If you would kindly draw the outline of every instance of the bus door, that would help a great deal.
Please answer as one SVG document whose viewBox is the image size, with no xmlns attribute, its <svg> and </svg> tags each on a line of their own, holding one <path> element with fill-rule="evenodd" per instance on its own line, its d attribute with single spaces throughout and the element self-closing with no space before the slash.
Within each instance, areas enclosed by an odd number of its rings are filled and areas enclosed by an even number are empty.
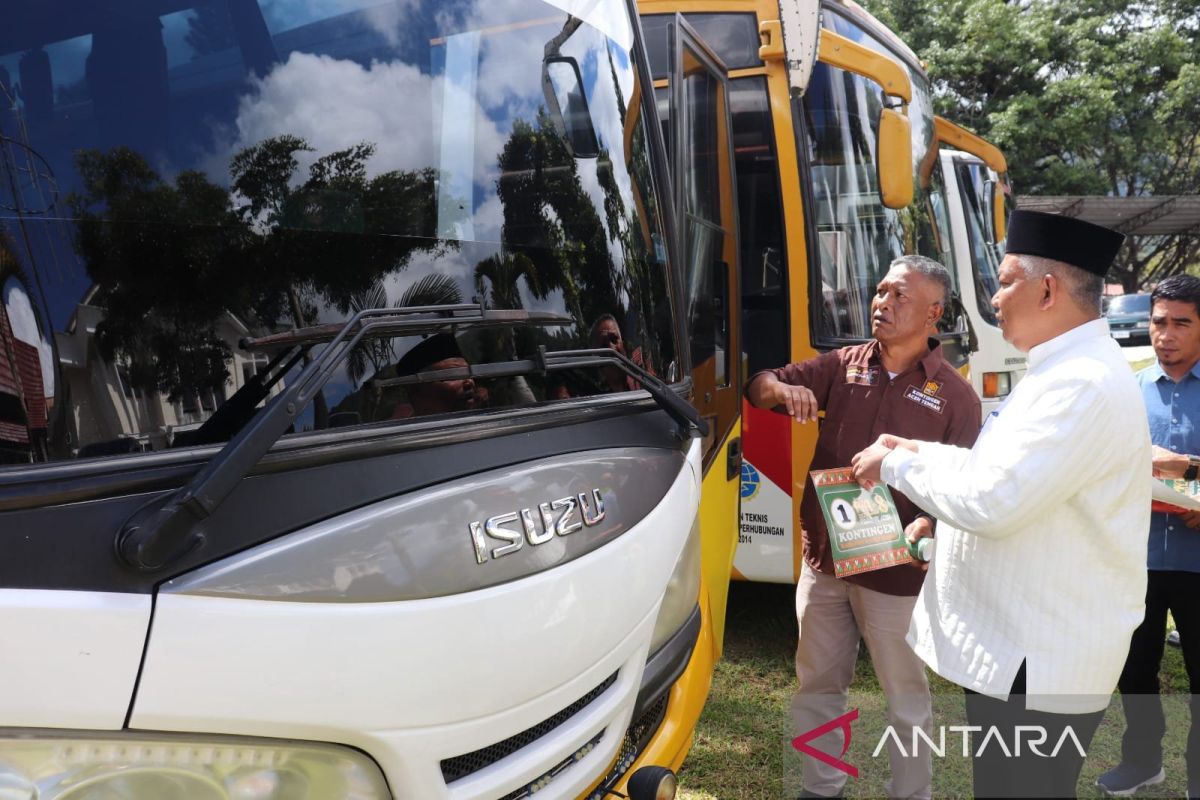
<svg viewBox="0 0 1200 800">
<path fill-rule="evenodd" d="M 916 202 L 915 163 L 927 148 L 932 117 L 923 76 L 866 29 L 862 17 L 845 17 L 841 4 L 825 4 L 821 12 L 822 27 L 811 74 L 798 73 L 779 34 L 780 21 L 760 18 L 761 53 L 778 148 L 774 164 L 781 187 L 785 224 L 785 266 L 779 279 L 764 267 L 757 281 L 752 270 L 745 273 L 743 301 L 751 373 L 814 357 L 818 352 L 870 340 L 870 297 L 893 257 L 909 253 L 937 256 L 925 206 Z M 743 421 L 746 460 L 741 491 L 742 515 L 733 576 L 753 581 L 795 583 L 801 572 L 804 539 L 798 512 L 820 427 L 795 424 L 788 416 L 745 404 Z M 767 327 L 786 325 L 790 355 L 766 350 L 779 344 L 758 331 Z M 798 21 L 817 25 L 815 8 L 794 3 Z M 802 83 L 803 95 L 792 95 L 794 79 Z M 786 313 L 778 301 L 784 297 L 789 304 Z M 752 72 L 736 72 L 735 82 Z"/>
<path fill-rule="evenodd" d="M 689 330 L 695 403 L 710 427 L 704 443 L 702 496 L 700 514 L 702 545 L 702 576 L 707 589 L 715 647 L 719 655 L 723 634 L 728 584 L 737 537 L 741 459 L 740 419 L 743 376 L 738 312 L 739 282 L 735 183 L 726 66 L 678 13 L 670 23 L 668 40 L 673 55 L 669 80 L 655 82 L 660 111 L 666 99 L 668 147 L 673 176 L 679 252 L 684 256 L 684 306 Z"/>
<path fill-rule="evenodd" d="M 789 262 L 803 262 L 804 246 L 801 184 L 797 168 L 778 4 L 737 2 L 697 4 L 679 0 L 640 0 L 641 20 L 656 80 L 666 77 L 670 68 L 670 31 L 675 26 L 674 10 L 685 7 L 684 20 L 710 45 L 729 72 L 728 88 L 731 120 L 738 238 L 738 311 L 742 382 L 759 370 L 783 365 L 791 359 Z M 790 544 L 792 507 L 789 451 L 790 431 L 787 418 L 744 404 L 738 424 L 743 452 L 740 488 L 741 520 L 732 579 L 791 582 L 793 578 L 793 548 Z M 666 80 L 657 81 L 659 111 L 665 116 L 669 104 Z M 755 440 L 750 436 L 751 415 L 755 416 Z M 785 237 L 785 224 L 796 229 Z M 781 180 L 781 164 L 789 178 Z"/>
</svg>

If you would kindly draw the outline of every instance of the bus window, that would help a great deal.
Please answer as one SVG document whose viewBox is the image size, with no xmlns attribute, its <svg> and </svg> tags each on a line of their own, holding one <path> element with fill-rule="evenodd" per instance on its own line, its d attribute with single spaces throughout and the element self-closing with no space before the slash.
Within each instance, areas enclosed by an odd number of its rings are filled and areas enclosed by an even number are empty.
<svg viewBox="0 0 1200 800">
<path fill-rule="evenodd" d="M 737 179 L 741 273 L 743 342 L 755 344 L 747 348 L 748 374 L 787 363 L 789 358 L 787 274 L 777 156 L 774 139 L 766 78 L 751 76 L 730 81 L 732 117 Z"/>
<path fill-rule="evenodd" d="M 813 183 L 812 206 L 818 233 L 819 270 L 814 316 L 818 340 L 863 339 L 870 335 L 869 307 L 871 294 L 893 258 L 904 251 L 899 231 L 880 202 L 877 182 L 874 121 L 879 113 L 879 96 L 868 80 L 818 62 L 803 102 Z"/>
<path fill-rule="evenodd" d="M 868 79 L 818 62 L 808 90 L 801 102 L 812 183 L 810 212 L 818 235 L 814 254 L 821 267 L 812 276 L 814 343 L 827 346 L 870 337 L 869 300 L 894 257 L 915 253 L 945 261 L 938 245 L 927 192 L 917 187 L 914 203 L 898 211 L 885 208 L 880 199 L 876 166 L 876 130 L 881 102 L 879 88 Z M 914 175 L 932 143 L 931 110 L 928 97 L 919 83 L 914 81 L 914 96 L 907 115 L 913 120 Z M 838 33 L 883 50 L 861 30 L 844 19 L 831 15 Z M 951 328 L 959 327 L 957 321 L 947 322 Z"/>
<path fill-rule="evenodd" d="M 729 232 L 722 227 L 721 201 L 724 195 L 720 178 L 720 129 L 724 126 L 722 88 L 718 78 L 707 70 L 697 69 L 683 76 L 683 97 L 687 123 L 685 127 L 689 139 L 683 151 L 688 162 L 683 165 L 684 203 L 682 209 L 687 240 L 686 285 L 688 294 L 686 306 L 692 338 L 692 364 L 698 366 L 712 360 L 716 387 L 729 385 L 729 348 L 727 320 L 728 284 L 727 264 L 724 253 Z"/>
<path fill-rule="evenodd" d="M 685 15 L 685 19 L 729 70 L 763 66 L 758 54 L 760 43 L 755 14 L 734 14 L 690 13 Z M 670 29 L 674 16 L 670 14 L 643 15 L 642 24 L 652 73 L 655 80 L 668 78 L 670 70 Z"/>
<path fill-rule="evenodd" d="M 630 98 L 641 96 L 627 21 L 596 12 L 575 18 L 554 3 L 532 2 L 520 12 L 483 3 L 390 5 L 361 0 L 330 3 L 187 0 L 160 7 L 103 0 L 78 13 L 52 13 L 50 3 L 7 20 L 0 41 L 0 285 L 5 291 L 0 350 L 0 461 L 50 461 L 109 452 L 154 450 L 223 442 L 260 406 L 294 380 L 304 361 L 281 373 L 288 334 L 343 324 L 364 308 L 448 304 L 544 312 L 570 319 L 554 326 L 461 331 L 457 357 L 473 365 L 524 358 L 539 350 L 585 347 L 596 320 L 613 315 L 629 348 L 660 376 L 678 369 L 659 214 L 647 167 L 646 123 L 629 113 Z M 294 433 L 407 419 L 418 408 L 395 368 L 421 337 L 368 338 L 343 363 L 296 421 Z M 450 412 L 501 408 L 606 392 L 594 370 L 490 379 Z M 593 127 L 594 139 L 566 142 L 547 108 L 543 64 L 572 65 L 565 112 Z M 243 391 L 265 374 L 272 383 L 251 402 Z M 332 336 L 305 345 L 316 355 Z"/>
<path fill-rule="evenodd" d="M 990 300 L 999 289 L 998 269 L 1004 250 L 1004 241 L 996 242 L 993 207 L 994 200 L 993 183 L 989 179 L 987 167 L 979 163 L 956 160 L 955 166 L 962 199 L 971 257 L 975 268 L 976 292 L 979 313 L 988 324 L 997 325 L 997 318 Z"/>
</svg>

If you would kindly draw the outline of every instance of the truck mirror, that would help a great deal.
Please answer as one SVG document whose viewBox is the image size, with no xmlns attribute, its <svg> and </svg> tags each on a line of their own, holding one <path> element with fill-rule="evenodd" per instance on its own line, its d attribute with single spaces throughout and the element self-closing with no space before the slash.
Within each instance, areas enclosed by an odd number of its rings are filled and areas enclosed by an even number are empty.
<svg viewBox="0 0 1200 800">
<path fill-rule="evenodd" d="M 912 204 L 914 194 L 912 160 L 911 126 L 908 117 L 893 109 L 885 108 L 881 110 L 877 138 L 877 169 L 880 194 L 883 205 L 888 208 L 900 209 Z"/>
<path fill-rule="evenodd" d="M 1006 239 L 1006 198 L 1005 185 L 1002 178 L 994 183 L 992 196 L 994 228 L 993 227 L 994 243 L 998 244 Z"/>
<path fill-rule="evenodd" d="M 573 156 L 577 158 L 596 158 L 599 154 L 599 148 L 583 88 L 583 84 L 577 61 L 572 57 L 554 56 L 543 60 L 542 76 L 543 92 L 556 130 L 566 143 Z"/>
</svg>

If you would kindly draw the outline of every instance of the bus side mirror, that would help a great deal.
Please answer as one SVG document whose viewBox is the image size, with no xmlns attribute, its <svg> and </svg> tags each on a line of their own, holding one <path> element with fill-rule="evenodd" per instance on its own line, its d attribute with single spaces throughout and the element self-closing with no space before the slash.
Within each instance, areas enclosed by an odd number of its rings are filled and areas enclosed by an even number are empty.
<svg viewBox="0 0 1200 800">
<path fill-rule="evenodd" d="M 992 198 L 994 227 L 993 232 L 996 245 L 1006 239 L 1006 195 L 1003 179 L 994 183 Z"/>
<path fill-rule="evenodd" d="M 596 158 L 599 154 L 599 146 L 592 122 L 577 61 L 573 57 L 553 56 L 544 59 L 542 67 L 543 93 L 556 130 L 566 143 L 573 156 L 577 158 Z"/>
<path fill-rule="evenodd" d="M 881 110 L 877 138 L 877 165 L 879 189 L 882 202 L 885 207 L 893 209 L 905 208 L 912 203 L 914 195 L 912 156 L 911 126 L 908 117 L 893 109 L 885 108 Z"/>
</svg>

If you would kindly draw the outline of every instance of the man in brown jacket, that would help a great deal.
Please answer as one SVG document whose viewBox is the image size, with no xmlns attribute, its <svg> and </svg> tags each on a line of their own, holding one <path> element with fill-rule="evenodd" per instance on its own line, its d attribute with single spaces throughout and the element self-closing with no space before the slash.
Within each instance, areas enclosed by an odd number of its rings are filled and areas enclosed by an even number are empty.
<svg viewBox="0 0 1200 800">
<path fill-rule="evenodd" d="M 980 430 L 981 404 L 968 382 L 944 360 L 936 334 L 950 289 L 950 275 L 941 264 L 919 255 L 896 258 L 871 300 L 873 341 L 831 351 L 810 360 L 755 374 L 747 385 L 747 397 L 754 405 L 788 414 L 801 424 L 817 421 L 818 410 L 825 413 L 810 469 L 847 468 L 853 455 L 885 433 L 970 447 Z M 800 636 L 795 660 L 799 686 L 792 713 L 800 734 L 843 715 L 861 638 L 866 641 L 879 682 L 887 698 L 889 719 L 902 741 L 911 742 L 914 725 L 930 730 L 932 719 L 925 667 L 905 642 L 910 617 L 924 577 L 925 564 L 907 564 L 841 578 L 835 578 L 827 528 L 809 478 L 801 506 L 804 563 L 795 595 Z M 892 798 L 930 798 L 931 788 L 930 752 L 903 754 L 889 741 L 891 777 L 885 791 Z M 839 797 L 848 776 L 834 766 L 804 756 L 804 797 Z M 910 539 L 919 531 L 932 532 L 933 521 L 897 492 L 896 505 Z M 811 745 L 836 757 L 843 751 L 840 728 L 814 740 Z"/>
</svg>

